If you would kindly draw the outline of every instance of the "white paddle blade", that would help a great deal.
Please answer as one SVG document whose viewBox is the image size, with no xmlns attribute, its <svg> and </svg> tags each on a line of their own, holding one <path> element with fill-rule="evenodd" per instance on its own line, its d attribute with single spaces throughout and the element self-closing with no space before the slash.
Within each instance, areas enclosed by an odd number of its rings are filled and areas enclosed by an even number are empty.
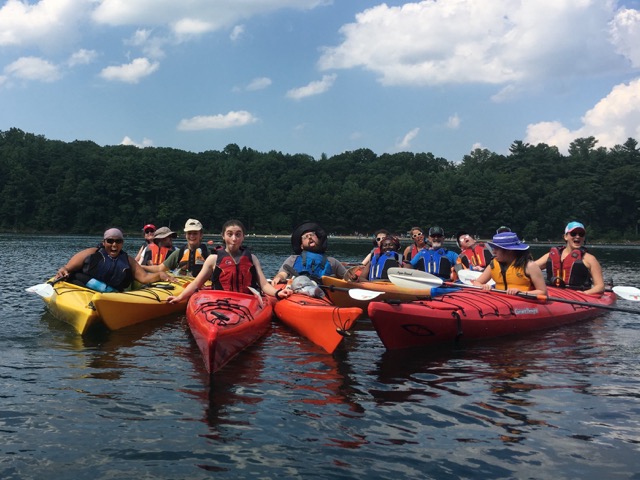
<svg viewBox="0 0 640 480">
<path fill-rule="evenodd" d="M 249 290 L 258 300 L 260 306 L 262 309 L 264 305 L 262 297 L 258 291 L 254 288 L 252 287 L 248 287 Z"/>
<path fill-rule="evenodd" d="M 435 280 L 401 274 L 397 274 L 389 273 L 388 275 L 389 279 L 393 284 L 403 288 L 428 290 L 432 287 L 437 287 L 442 285 L 443 281 L 435 276 Z"/>
<path fill-rule="evenodd" d="M 473 280 L 475 280 L 484 272 L 467 269 L 462 269 L 457 272 L 458 277 L 463 284 L 472 285 Z M 495 281 L 491 278 L 488 283 L 491 285 L 495 285 Z"/>
<path fill-rule="evenodd" d="M 26 291 L 31 293 L 35 293 L 43 298 L 50 298 L 54 293 L 54 289 L 52 285 L 48 283 L 44 283 L 42 284 L 34 285 L 25 289 Z"/>
<path fill-rule="evenodd" d="M 618 296 L 626 300 L 633 301 L 640 301 L 640 289 L 635 287 L 625 286 L 616 286 L 611 290 Z"/>
<path fill-rule="evenodd" d="M 357 289 L 349 289 L 348 293 L 350 297 L 357 300 L 368 301 L 376 298 L 379 296 L 384 294 L 386 292 L 380 292 L 362 289 Z"/>
</svg>

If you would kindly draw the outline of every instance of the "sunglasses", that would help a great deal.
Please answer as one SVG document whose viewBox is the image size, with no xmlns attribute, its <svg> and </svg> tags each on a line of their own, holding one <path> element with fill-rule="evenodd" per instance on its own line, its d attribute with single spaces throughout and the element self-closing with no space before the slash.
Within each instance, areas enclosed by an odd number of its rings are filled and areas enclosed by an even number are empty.
<svg viewBox="0 0 640 480">
<path fill-rule="evenodd" d="M 155 233 L 155 230 L 149 229 L 148 229 L 144 231 L 145 234 L 154 233 Z"/>
<path fill-rule="evenodd" d="M 587 232 L 581 231 L 572 231 L 574 232 L 569 232 L 569 235 L 573 237 L 585 237 L 585 233 Z"/>
<path fill-rule="evenodd" d="M 108 239 L 104 239 L 105 242 L 110 245 L 115 243 L 117 244 L 121 244 L 123 243 L 123 239 L 114 239 L 110 238 Z"/>
<path fill-rule="evenodd" d="M 422 237 L 423 235 L 423 233 L 416 233 L 418 234 L 413 234 L 412 236 L 413 238 Z"/>
<path fill-rule="evenodd" d="M 383 240 L 385 238 L 383 237 L 378 237 L 376 239 L 375 238 L 376 242 L 379 242 Z"/>
</svg>

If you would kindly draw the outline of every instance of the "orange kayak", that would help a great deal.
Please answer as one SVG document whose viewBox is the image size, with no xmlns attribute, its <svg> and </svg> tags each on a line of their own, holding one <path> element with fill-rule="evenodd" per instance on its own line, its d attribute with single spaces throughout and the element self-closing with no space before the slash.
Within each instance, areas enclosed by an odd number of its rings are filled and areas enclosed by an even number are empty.
<svg viewBox="0 0 640 480">
<path fill-rule="evenodd" d="M 338 307 L 325 298 L 316 298 L 301 294 L 294 294 L 276 303 L 274 309 L 276 316 L 285 324 L 324 349 L 329 353 L 333 353 L 343 338 L 345 334 L 352 326 L 356 320 L 364 311 L 358 307 Z"/>
<path fill-rule="evenodd" d="M 189 299 L 186 314 L 190 330 L 201 352 L 207 371 L 212 374 L 219 370 L 240 352 L 263 336 L 269 329 L 273 311 L 273 302 L 270 297 L 218 290 L 205 289 L 197 292 Z"/>
</svg>

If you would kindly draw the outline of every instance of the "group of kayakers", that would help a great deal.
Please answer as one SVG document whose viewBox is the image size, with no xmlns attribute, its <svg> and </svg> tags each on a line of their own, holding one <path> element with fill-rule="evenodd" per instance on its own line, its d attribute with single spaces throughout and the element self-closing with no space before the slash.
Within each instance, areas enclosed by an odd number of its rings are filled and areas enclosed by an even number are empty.
<svg viewBox="0 0 640 480">
<path fill-rule="evenodd" d="M 118 228 L 105 230 L 101 245 L 76 253 L 57 273 L 56 278 L 66 277 L 71 282 L 90 287 L 98 283 L 100 291 L 121 291 L 129 287 L 134 279 L 142 283 L 173 280 L 172 275 L 191 275 L 196 279 L 178 296 L 169 298 L 170 303 L 185 300 L 210 279 L 214 289 L 248 292 L 253 288 L 280 299 L 293 294 L 292 290 L 280 288 L 290 277 L 304 275 L 317 279 L 327 275 L 354 281 L 387 279 L 387 270 L 392 267 L 412 268 L 435 275 L 446 281 L 457 281 L 457 271 L 464 269 L 479 271 L 473 283 L 489 290 L 492 279 L 496 288 L 515 294 L 521 291 L 545 295 L 548 285 L 579 289 L 591 294 L 604 292 L 604 281 L 598 260 L 584 248 L 586 229 L 582 223 L 574 221 L 566 225 L 564 235 L 565 244 L 551 249 L 547 254 L 534 261 L 529 252 L 529 246 L 507 227 L 500 227 L 489 243 L 477 242 L 467 231 L 459 231 L 455 238 L 461 253 L 455 253 L 444 246 L 444 231 L 439 225 L 429 228 L 427 240 L 421 227 L 414 227 L 410 230 L 413 243 L 400 253 L 400 239 L 383 229 L 377 231 L 373 241 L 374 247 L 360 265 L 347 269 L 343 263 L 327 255 L 327 233 L 316 222 L 306 222 L 295 228 L 291 236 L 291 244 L 294 254 L 287 258 L 271 281 L 266 279 L 257 257 L 243 244 L 246 234 L 245 226 L 239 220 L 230 220 L 224 224 L 221 232 L 224 245 L 210 252 L 203 240 L 202 224 L 198 220 L 188 219 L 184 229 L 187 245 L 170 251 L 165 242 L 155 241 L 160 231 L 159 241 L 177 236 L 167 227 L 156 228 L 150 223 L 143 228 L 149 254 L 139 251 L 142 265 L 123 251 L 124 236 Z M 541 270 L 546 270 L 546 280 Z"/>
</svg>

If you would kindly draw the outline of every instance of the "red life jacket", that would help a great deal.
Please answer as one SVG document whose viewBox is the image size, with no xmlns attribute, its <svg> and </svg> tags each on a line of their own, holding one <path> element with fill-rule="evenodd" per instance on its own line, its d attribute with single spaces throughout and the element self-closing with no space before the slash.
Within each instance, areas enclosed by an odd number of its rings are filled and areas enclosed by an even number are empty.
<svg viewBox="0 0 640 480">
<path fill-rule="evenodd" d="M 459 259 L 459 263 L 463 264 L 466 268 L 470 268 L 476 266 L 483 267 L 483 268 L 487 266 L 491 259 L 487 259 L 487 251 L 484 243 L 476 243 L 473 247 L 462 250 Z"/>
<path fill-rule="evenodd" d="M 145 253 L 145 258 L 144 265 L 158 265 L 162 264 L 169 254 L 175 250 L 175 247 L 161 247 L 155 243 L 149 244 Z"/>
<path fill-rule="evenodd" d="M 251 252 L 249 248 L 241 247 L 241 255 L 237 263 L 229 253 L 225 250 L 219 250 L 216 252 L 217 256 L 216 265 L 213 272 L 211 280 L 213 289 L 218 290 L 232 291 L 244 293 L 251 293 L 248 288 L 249 287 L 260 289 L 256 270 L 253 264 Z"/>
<path fill-rule="evenodd" d="M 547 283 L 554 286 L 564 287 L 564 286 L 577 289 L 590 289 L 592 285 L 590 273 L 583 260 L 584 256 L 587 252 L 586 248 L 582 247 L 580 249 L 574 250 L 562 260 L 562 253 L 566 246 L 551 248 L 549 254 L 546 266 L 547 278 Z"/>
</svg>

